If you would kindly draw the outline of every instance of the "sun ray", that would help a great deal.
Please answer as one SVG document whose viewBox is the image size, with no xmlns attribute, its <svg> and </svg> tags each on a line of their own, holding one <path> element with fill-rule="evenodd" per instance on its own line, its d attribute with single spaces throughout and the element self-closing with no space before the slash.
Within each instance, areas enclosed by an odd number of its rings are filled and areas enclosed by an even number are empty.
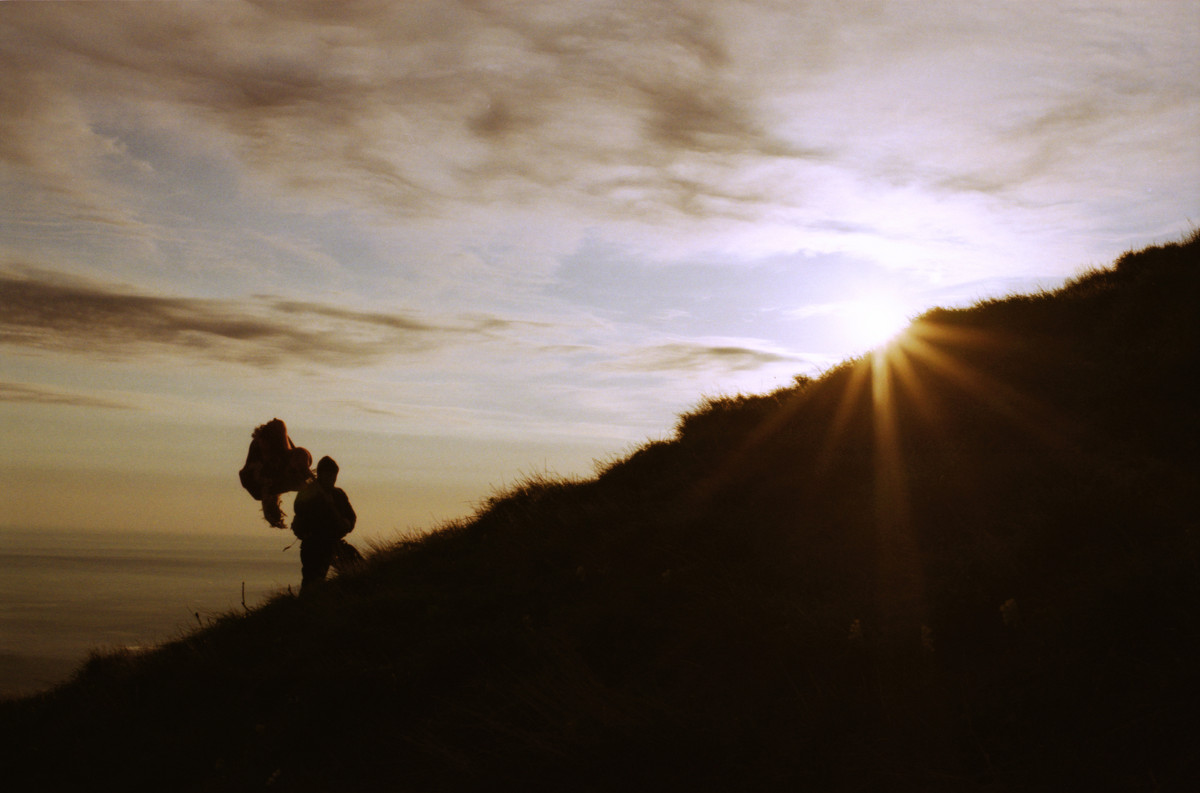
<svg viewBox="0 0 1200 793">
<path fill-rule="evenodd" d="M 1068 416 L 1054 412 L 1010 385 L 967 363 L 963 354 L 954 354 L 952 350 L 996 348 L 1002 344 L 1001 339 L 964 328 L 955 328 L 929 322 L 916 324 L 896 342 L 891 358 L 906 361 L 899 365 L 906 368 L 905 383 L 911 389 L 920 389 L 919 376 L 912 370 L 914 362 L 951 383 L 964 394 L 986 406 L 1024 433 L 1052 447 L 1073 447 L 1074 421 Z"/>
<path fill-rule="evenodd" d="M 833 461 L 845 432 L 851 422 L 856 407 L 863 396 L 869 379 L 868 369 L 859 362 L 850 364 L 847 383 L 841 395 L 826 434 L 823 444 L 816 461 L 816 469 L 818 473 L 824 472 Z"/>
<path fill-rule="evenodd" d="M 911 518 L 905 455 L 902 443 L 895 389 L 894 357 L 886 350 L 877 350 L 870 355 L 871 415 L 873 431 L 873 464 L 876 536 L 877 578 L 880 618 L 888 629 L 899 631 L 915 630 L 928 622 L 925 575 Z"/>
<path fill-rule="evenodd" d="M 794 416 L 811 407 L 829 419 L 812 449 L 811 487 L 846 463 L 846 471 L 860 470 L 854 460 L 865 462 L 871 496 L 870 512 L 874 526 L 874 567 L 878 628 L 895 635 L 919 636 L 930 622 L 925 569 L 921 544 L 924 528 L 913 523 L 911 488 L 924 463 L 920 455 L 953 445 L 953 424 L 943 412 L 954 408 L 934 382 L 948 383 L 950 393 L 982 406 L 1023 433 L 1053 445 L 1068 444 L 1070 439 L 1058 430 L 1063 420 L 993 372 L 983 370 L 991 354 L 1005 351 L 1004 338 L 929 321 L 916 321 L 889 343 L 830 372 L 812 387 L 797 389 L 723 457 L 719 464 L 695 487 L 689 506 L 696 517 L 703 516 L 715 499 L 751 486 L 742 472 L 755 467 L 747 462 L 776 443 Z M 929 432 L 936 437 L 932 445 L 925 437 Z"/>
</svg>

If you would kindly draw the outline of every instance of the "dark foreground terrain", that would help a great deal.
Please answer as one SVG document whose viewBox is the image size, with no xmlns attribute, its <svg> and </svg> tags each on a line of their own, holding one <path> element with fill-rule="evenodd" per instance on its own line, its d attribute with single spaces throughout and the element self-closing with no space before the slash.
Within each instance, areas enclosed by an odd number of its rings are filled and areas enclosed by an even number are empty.
<svg viewBox="0 0 1200 793">
<path fill-rule="evenodd" d="M 283 596 L 148 653 L 95 655 L 65 687 L 0 707 L 0 771 L 6 790 L 284 790 L 288 791 L 785 790 L 853 791 L 1200 790 L 1200 477 L 1196 377 L 1200 360 L 1200 235 L 1189 240 L 1133 254 L 1059 291 L 925 314 L 893 347 L 769 395 L 710 399 L 679 421 L 673 439 L 649 444 L 586 481 L 531 480 L 489 501 L 474 519 L 374 554 L 362 572 L 341 577 L 310 598 Z"/>
</svg>

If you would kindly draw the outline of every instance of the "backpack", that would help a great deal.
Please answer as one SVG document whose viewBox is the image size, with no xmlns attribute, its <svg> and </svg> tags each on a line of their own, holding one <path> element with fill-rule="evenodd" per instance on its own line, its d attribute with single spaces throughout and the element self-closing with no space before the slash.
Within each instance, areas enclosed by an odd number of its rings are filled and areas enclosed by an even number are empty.
<svg viewBox="0 0 1200 793">
<path fill-rule="evenodd" d="M 270 524 L 279 528 L 286 528 L 279 502 L 280 493 L 299 490 L 311 477 L 312 456 L 305 447 L 296 447 L 288 435 L 285 423 L 277 417 L 268 422 L 255 428 L 244 465 L 239 472 L 239 478 L 242 486 L 254 499 L 262 502 L 264 516 Z"/>
</svg>

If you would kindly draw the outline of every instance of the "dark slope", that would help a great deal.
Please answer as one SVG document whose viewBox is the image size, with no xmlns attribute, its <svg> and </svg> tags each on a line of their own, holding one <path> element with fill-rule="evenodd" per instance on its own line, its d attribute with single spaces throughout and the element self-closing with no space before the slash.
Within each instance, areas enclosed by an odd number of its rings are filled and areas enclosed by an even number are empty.
<svg viewBox="0 0 1200 793">
<path fill-rule="evenodd" d="M 586 482 L 531 481 L 488 503 L 476 519 L 375 555 L 363 574 L 338 580 L 312 599 L 280 598 L 248 615 L 236 615 L 147 656 L 96 656 L 72 683 L 48 695 L 0 706 L 2 772 L 21 789 L 70 784 L 121 790 L 613 790 L 866 790 L 1199 789 L 1200 536 L 1197 402 L 1192 384 L 1200 356 L 1200 236 L 1137 253 L 1058 292 L 929 313 L 889 350 L 769 395 L 711 400 L 680 420 L 674 440 L 650 444 Z"/>
</svg>

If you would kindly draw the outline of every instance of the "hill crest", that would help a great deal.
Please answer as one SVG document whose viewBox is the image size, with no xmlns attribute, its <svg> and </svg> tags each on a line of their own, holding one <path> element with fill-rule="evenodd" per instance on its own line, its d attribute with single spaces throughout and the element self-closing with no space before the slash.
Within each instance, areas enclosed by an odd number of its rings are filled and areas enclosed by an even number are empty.
<svg viewBox="0 0 1200 793">
<path fill-rule="evenodd" d="M 673 438 L 648 444 L 583 482 L 534 477 L 487 501 L 476 515 L 415 541 L 375 551 L 364 573 L 336 580 L 314 598 L 283 597 L 143 655 L 96 655 L 69 685 L 34 699 L 0 704 L 4 768 L 16 783 L 48 785 L 120 780 L 124 789 L 424 790 L 665 788 L 670 789 L 977 790 L 1096 786 L 1186 788 L 1200 780 L 1200 734 L 1192 724 L 1200 633 L 1192 614 L 1200 598 L 1200 537 L 1193 501 L 1200 484 L 1196 400 L 1188 376 L 1200 361 L 1200 233 L 1185 241 L 1133 253 L 1054 292 L 927 312 L 890 346 L 773 393 L 712 398 L 678 420 Z"/>
</svg>

